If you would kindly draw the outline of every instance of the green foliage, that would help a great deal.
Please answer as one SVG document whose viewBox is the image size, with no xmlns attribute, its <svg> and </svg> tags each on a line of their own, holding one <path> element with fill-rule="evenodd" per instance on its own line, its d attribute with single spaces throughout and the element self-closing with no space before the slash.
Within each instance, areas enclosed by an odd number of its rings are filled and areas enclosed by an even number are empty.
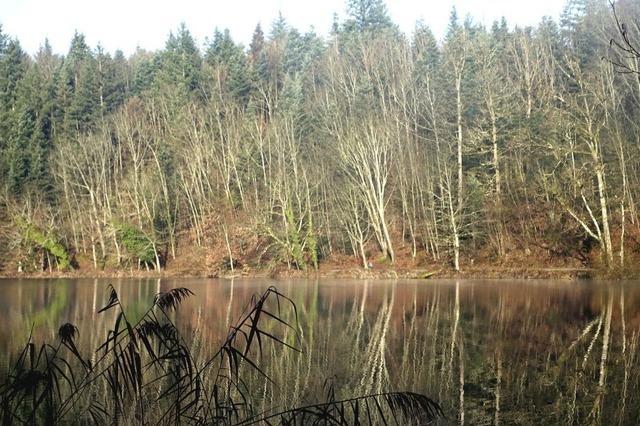
<svg viewBox="0 0 640 426">
<path fill-rule="evenodd" d="M 47 251 L 51 255 L 55 257 L 59 269 L 64 270 L 71 267 L 71 257 L 65 246 L 60 242 L 58 237 L 50 230 L 48 231 L 44 231 L 38 227 L 25 221 L 19 221 L 18 225 L 23 231 L 25 240 L 30 244 Z"/>
<path fill-rule="evenodd" d="M 9 153 L 8 178 L 9 188 L 14 194 L 18 194 L 28 186 L 42 193 L 49 195 L 52 189 L 48 166 L 48 155 L 51 147 L 50 141 L 51 117 L 51 100 L 46 81 L 38 67 L 31 67 L 18 85 L 18 96 L 12 116 L 11 130 L 7 149 Z"/>
<path fill-rule="evenodd" d="M 6 45 L 8 40 L 8 35 L 3 33 L 2 26 L 2 24 L 0 24 L 0 54 L 3 54 L 5 49 L 6 49 Z"/>
<path fill-rule="evenodd" d="M 216 30 L 213 39 L 209 44 L 208 48 L 205 53 L 205 62 L 214 68 L 213 74 L 218 80 L 219 84 L 226 89 L 230 97 L 244 107 L 248 101 L 250 92 L 252 87 L 249 77 L 246 59 L 242 46 L 234 44 L 228 29 L 223 32 Z"/>
<path fill-rule="evenodd" d="M 599 60 L 598 52 L 603 50 L 608 44 L 608 39 L 597 33 L 594 29 L 599 27 L 602 21 L 609 18 L 606 2 L 595 0 L 568 0 L 562 13 L 560 22 L 563 36 L 566 46 L 573 50 L 573 54 L 577 57 L 583 67 L 596 66 Z"/>
<path fill-rule="evenodd" d="M 133 225 L 120 222 L 114 222 L 113 224 L 118 240 L 132 257 L 144 264 L 154 264 L 156 260 L 156 254 L 154 242 L 145 232 Z"/>
<path fill-rule="evenodd" d="M 391 28 L 393 25 L 387 11 L 386 6 L 383 0 L 347 0 L 347 9 L 350 19 L 346 24 L 347 29 L 352 29 L 359 32 L 366 31 L 378 31 L 385 28 Z"/>
<path fill-rule="evenodd" d="M 19 151 L 22 147 L 19 132 L 16 128 L 20 124 L 20 114 L 16 109 L 18 98 L 18 86 L 27 69 L 27 59 L 17 40 L 9 39 L 0 32 L 0 178 L 7 179 L 12 190 L 18 189 L 15 184 L 20 184 L 25 171 L 25 167 L 21 160 L 22 155 Z M 19 157 L 15 160 L 12 155 L 17 152 Z"/>
<path fill-rule="evenodd" d="M 270 39 L 274 41 L 281 41 L 285 39 L 288 35 L 290 28 L 284 16 L 279 11 L 277 18 L 273 21 L 270 34 L 269 35 Z"/>
<path fill-rule="evenodd" d="M 167 86 L 175 86 L 178 92 L 179 102 L 183 103 L 187 101 L 192 93 L 201 88 L 202 71 L 201 70 L 202 61 L 199 50 L 193 37 L 186 27 L 184 23 L 179 26 L 177 33 L 170 33 L 163 52 L 159 55 L 159 69 L 155 77 L 155 83 L 162 89 Z"/>
<path fill-rule="evenodd" d="M 122 51 L 116 51 L 114 57 L 104 51 L 101 46 L 98 46 L 96 54 L 98 92 L 100 99 L 100 117 L 104 118 L 105 114 L 115 111 L 117 107 L 123 103 L 127 95 L 128 71 L 128 65 Z"/>
<path fill-rule="evenodd" d="M 19 41 L 14 39 L 10 39 L 0 53 L 0 108 L 5 111 L 9 110 L 13 106 L 17 99 L 17 88 L 20 81 L 26 72 L 28 63 L 28 59 L 21 47 Z"/>
<path fill-rule="evenodd" d="M 133 77 L 131 93 L 135 95 L 141 95 L 148 90 L 152 88 L 158 72 L 160 68 L 160 56 L 143 51 L 139 50 L 130 58 L 130 61 Z"/>
<path fill-rule="evenodd" d="M 430 28 L 421 23 L 418 23 L 415 30 L 412 45 L 412 51 L 414 59 L 416 62 L 416 73 L 432 72 L 435 71 L 440 59 L 440 52 L 438 46 L 437 41 Z"/>
<path fill-rule="evenodd" d="M 57 95 L 59 102 L 58 106 L 62 120 L 61 126 L 64 136 L 72 138 L 79 134 L 92 130 L 99 116 L 100 108 L 99 79 L 98 65 L 92 52 L 86 43 L 84 35 L 76 32 L 71 42 L 70 48 L 61 68 Z"/>
</svg>

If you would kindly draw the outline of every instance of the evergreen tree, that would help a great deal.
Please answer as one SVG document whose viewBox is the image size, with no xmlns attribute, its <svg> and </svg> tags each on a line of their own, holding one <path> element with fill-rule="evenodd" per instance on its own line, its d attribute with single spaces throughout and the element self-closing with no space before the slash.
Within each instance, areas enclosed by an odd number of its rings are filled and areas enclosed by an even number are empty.
<svg viewBox="0 0 640 426">
<path fill-rule="evenodd" d="M 283 63 L 285 73 L 292 74 L 300 72 L 304 66 L 307 53 L 308 53 L 307 47 L 304 39 L 296 29 L 292 29 L 288 34 L 286 47 L 284 52 Z"/>
<path fill-rule="evenodd" d="M 359 32 L 368 31 L 374 32 L 387 28 L 395 28 L 388 14 L 386 6 L 383 0 L 348 0 L 347 5 L 347 12 L 350 18 L 346 24 L 347 29 Z"/>
<path fill-rule="evenodd" d="M 100 115 L 102 119 L 106 114 L 113 111 L 123 103 L 127 95 L 127 64 L 122 51 L 118 50 L 113 58 L 99 46 L 96 50 L 96 58 L 98 74 L 98 81 L 100 101 Z"/>
<path fill-rule="evenodd" d="M 131 91 L 131 95 L 140 95 L 147 90 L 153 87 L 157 75 L 161 67 L 161 54 L 154 54 L 138 48 L 128 61 L 132 76 Z"/>
<path fill-rule="evenodd" d="M 9 103 L 9 109 L 4 112 L 3 122 L 5 127 L 3 131 L 5 143 L 4 155 L 7 184 L 10 191 L 18 197 L 28 185 L 47 196 L 51 191 L 51 182 L 49 178 L 47 160 L 50 147 L 51 129 L 52 89 L 50 79 L 42 71 L 39 63 L 31 64 L 28 60 L 26 54 L 21 50 L 18 43 L 9 43 L 7 50 L 8 55 L 5 70 L 14 69 L 7 74 L 13 83 L 10 92 L 5 91 L 6 99 Z"/>
<path fill-rule="evenodd" d="M 5 51 L 8 40 L 8 35 L 3 32 L 2 28 L 2 24 L 0 24 L 0 54 L 1 56 L 4 52 Z"/>
<path fill-rule="evenodd" d="M 109 111 L 113 111 L 125 101 L 130 95 L 130 69 L 126 58 L 121 50 L 116 50 L 111 64 L 107 88 L 109 89 L 106 94 L 106 101 Z"/>
<path fill-rule="evenodd" d="M 252 65 L 258 62 L 263 52 L 265 41 L 264 34 L 261 27 L 260 23 L 258 23 L 255 28 L 249 48 L 249 59 Z"/>
<path fill-rule="evenodd" d="M 10 39 L 3 48 L 0 45 L 0 107 L 6 111 L 12 109 L 16 100 L 17 95 L 16 90 L 19 82 L 26 72 L 27 68 L 27 56 L 22 49 L 19 42 L 14 39 Z"/>
<path fill-rule="evenodd" d="M 201 88 L 201 75 L 202 59 L 198 48 L 194 39 L 183 22 L 179 27 L 176 34 L 170 33 L 169 37 L 166 43 L 165 49 L 158 58 L 159 62 L 159 69 L 156 75 L 156 83 L 165 88 L 172 86 L 176 86 L 182 101 L 186 101 L 192 93 Z"/>
<path fill-rule="evenodd" d="M 269 36 L 270 40 L 281 40 L 286 39 L 289 32 L 289 25 L 284 17 L 280 11 L 278 17 L 273 21 L 270 34 Z"/>
<path fill-rule="evenodd" d="M 52 79 L 54 74 L 59 66 L 61 65 L 62 61 L 58 55 L 54 54 L 51 46 L 48 39 L 45 39 L 44 42 L 36 53 L 34 59 L 43 74 L 44 78 L 48 80 Z"/>
<path fill-rule="evenodd" d="M 235 44 L 232 39 L 229 30 L 225 29 L 223 32 L 216 30 L 213 39 L 210 43 L 205 54 L 205 60 L 207 64 L 215 68 L 218 77 L 232 98 L 236 99 L 241 105 L 246 105 L 251 88 L 251 84 L 249 79 L 246 58 L 242 46 Z"/>
<path fill-rule="evenodd" d="M 416 61 L 417 72 L 434 71 L 439 61 L 440 54 L 436 39 L 431 29 L 422 22 L 419 21 L 416 25 L 412 45 L 413 60 Z"/>
<path fill-rule="evenodd" d="M 79 134 L 92 129 L 99 116 L 100 108 L 99 77 L 98 66 L 87 43 L 83 34 L 76 32 L 73 37 L 69 51 L 63 62 L 57 91 L 59 114 L 62 118 L 62 132 L 67 137 L 75 137 Z"/>
<path fill-rule="evenodd" d="M 40 77 L 35 67 L 31 67 L 24 78 L 18 83 L 16 104 L 12 114 L 10 143 L 8 151 L 9 155 L 8 180 L 9 189 L 16 195 L 20 193 L 31 179 L 39 180 L 45 172 L 44 158 L 46 141 L 39 125 L 39 114 L 42 108 L 40 96 L 41 84 Z"/>
<path fill-rule="evenodd" d="M 497 20 L 493 22 L 491 29 L 491 43 L 498 55 L 505 57 L 508 55 L 506 51 L 509 39 L 509 31 L 506 19 L 503 16 L 499 21 Z"/>
<path fill-rule="evenodd" d="M 608 45 L 609 37 L 604 33 L 602 24 L 607 18 L 608 13 L 605 2 L 598 0 L 568 0 L 562 13 L 560 22 L 562 30 L 565 46 L 573 50 L 576 56 L 580 62 L 581 66 L 588 66 L 595 65 L 599 60 L 599 56 L 603 55 Z"/>
<path fill-rule="evenodd" d="M 18 137 L 21 131 L 17 127 L 20 123 L 20 116 L 17 103 L 19 96 L 18 87 L 27 70 L 27 56 L 22 50 L 18 41 L 14 39 L 8 39 L 0 33 L 0 155 L 0 176 L 9 180 L 11 189 L 15 190 L 19 189 L 14 183 L 21 183 L 24 175 L 28 173 L 27 168 L 19 159 L 14 161 L 13 155 L 20 146 Z"/>
</svg>

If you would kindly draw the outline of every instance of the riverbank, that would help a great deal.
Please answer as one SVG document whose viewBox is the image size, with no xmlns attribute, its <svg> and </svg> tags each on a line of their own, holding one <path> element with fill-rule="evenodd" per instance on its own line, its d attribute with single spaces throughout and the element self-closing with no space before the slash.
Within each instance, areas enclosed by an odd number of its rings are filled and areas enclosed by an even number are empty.
<svg viewBox="0 0 640 426">
<path fill-rule="evenodd" d="M 334 265 L 323 265 L 317 270 L 269 269 L 258 269 L 244 268 L 232 271 L 193 270 L 189 271 L 178 270 L 170 268 L 157 271 L 152 270 L 120 269 L 58 271 L 28 272 L 14 272 L 4 271 L 0 273 L 0 278 L 188 278 L 224 278 L 228 279 L 237 278 L 331 278 L 354 279 L 477 279 L 582 279 L 610 277 L 618 278 L 623 277 L 631 278 L 636 276 L 617 273 L 610 274 L 594 268 L 562 267 L 524 267 L 520 268 L 488 265 L 468 267 L 458 272 L 454 270 L 445 268 L 394 268 L 390 267 L 366 269 L 354 267 L 344 268 L 338 268 Z"/>
<path fill-rule="evenodd" d="M 585 260 L 570 256 L 553 256 L 543 249 L 514 250 L 498 258 L 490 252 L 481 250 L 468 254 L 461 259 L 461 270 L 456 272 L 448 259 L 436 260 L 425 254 L 412 255 L 409 249 L 398 249 L 395 265 L 380 257 L 371 257 L 370 267 L 365 269 L 356 257 L 340 254 L 334 254 L 320 259 L 317 270 L 309 266 L 300 271 L 292 265 L 257 256 L 236 256 L 231 263 L 226 250 L 221 247 L 193 247 L 188 251 L 183 251 L 174 259 L 170 259 L 160 271 L 148 270 L 131 265 L 117 265 L 107 262 L 95 268 L 92 259 L 86 256 L 76 256 L 77 268 L 72 270 L 53 270 L 19 272 L 17 268 L 8 268 L 9 262 L 5 262 L 0 274 L 1 278 L 134 278 L 229 278 L 236 277 L 277 278 L 297 277 L 313 278 L 380 279 L 456 279 L 577 279 L 600 278 L 636 278 L 640 276 L 638 269 L 629 267 L 624 271 L 617 269 L 609 270 L 601 263 L 599 254 L 594 252 Z"/>
</svg>

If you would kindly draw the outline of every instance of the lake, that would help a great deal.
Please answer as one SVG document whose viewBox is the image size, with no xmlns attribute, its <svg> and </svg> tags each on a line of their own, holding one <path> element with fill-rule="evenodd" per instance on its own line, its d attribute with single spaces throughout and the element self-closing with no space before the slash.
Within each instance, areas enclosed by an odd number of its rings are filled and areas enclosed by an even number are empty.
<svg viewBox="0 0 640 426">
<path fill-rule="evenodd" d="M 4 372 L 26 343 L 31 329 L 36 343 L 55 342 L 59 325 L 68 322 L 78 326 L 77 348 L 95 360 L 95 350 L 113 327 L 117 310 L 97 313 L 108 301 L 107 284 L 113 284 L 131 322 L 141 319 L 157 293 L 177 287 L 187 287 L 195 294 L 181 303 L 172 318 L 197 359 L 207 359 L 223 342 L 231 327 L 239 318 L 253 295 L 274 286 L 296 304 L 298 336 L 289 333 L 281 339 L 303 352 L 297 352 L 272 341 L 265 344 L 256 362 L 271 381 L 255 374 L 247 381 L 248 392 L 255 397 L 258 411 L 322 401 L 330 390 L 339 398 L 396 390 L 419 392 L 440 403 L 449 424 L 584 424 L 588 423 L 637 424 L 640 417 L 640 361 L 638 357 L 638 337 L 640 333 L 640 284 L 633 282 L 605 282 L 441 280 L 289 280 L 137 279 L 95 280 L 91 279 L 13 280 L 0 280 L 0 369 Z M 281 306 L 283 318 L 294 325 L 296 313 Z"/>
</svg>

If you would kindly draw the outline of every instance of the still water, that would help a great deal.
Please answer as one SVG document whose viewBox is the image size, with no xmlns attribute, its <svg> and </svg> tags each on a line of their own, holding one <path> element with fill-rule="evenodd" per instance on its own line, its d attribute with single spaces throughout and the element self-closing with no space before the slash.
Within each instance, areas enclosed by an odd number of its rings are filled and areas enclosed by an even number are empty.
<svg viewBox="0 0 640 426">
<path fill-rule="evenodd" d="M 638 337 L 640 333 L 640 282 L 472 281 L 430 281 L 275 280 L 255 279 L 238 280 L 172 279 L 80 280 L 58 279 L 54 280 L 0 280 L 0 372 L 4 373 L 25 343 L 32 328 L 35 342 L 55 341 L 58 327 L 67 321 L 79 327 L 78 347 L 87 354 L 99 346 L 114 323 L 116 312 L 96 313 L 108 301 L 107 284 L 112 284 L 131 318 L 142 316 L 157 293 L 176 287 L 187 287 L 195 293 L 175 312 L 175 321 L 187 341 L 202 358 L 216 350 L 253 295 L 273 286 L 296 302 L 301 355 L 275 344 L 265 349 L 259 364 L 274 382 L 261 382 L 253 391 L 260 395 L 266 410 L 271 406 L 293 406 L 322 400 L 330 385 L 339 398 L 394 390 L 413 391 L 427 395 L 441 404 L 449 424 L 638 424 L 640 420 L 640 361 L 638 355 Z"/>
</svg>

